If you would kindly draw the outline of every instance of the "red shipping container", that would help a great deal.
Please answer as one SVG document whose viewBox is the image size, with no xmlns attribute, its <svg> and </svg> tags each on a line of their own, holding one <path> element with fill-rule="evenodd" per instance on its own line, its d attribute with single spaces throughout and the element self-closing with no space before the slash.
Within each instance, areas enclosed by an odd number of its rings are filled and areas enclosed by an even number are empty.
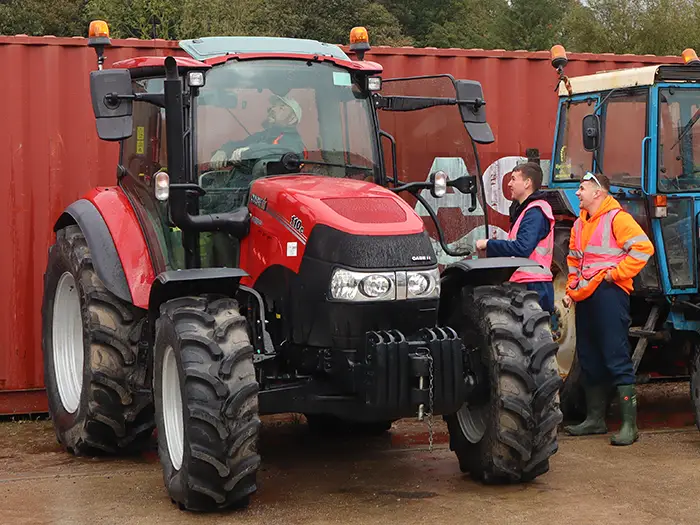
<svg viewBox="0 0 700 525">
<path fill-rule="evenodd" d="M 0 132 L 0 233 L 4 249 L 0 250 L 0 296 L 6 299 L 0 306 L 0 414 L 46 412 L 41 345 L 41 311 L 44 270 L 49 246 L 53 239 L 52 226 L 64 208 L 94 186 L 115 183 L 118 145 L 102 142 L 97 137 L 89 92 L 89 71 L 96 68 L 95 54 L 83 38 L 27 37 L 0 37 L 0 63 L 4 64 L 5 80 L 1 83 Z M 384 78 L 450 73 L 453 77 L 479 80 L 484 87 L 488 120 L 495 134 L 496 143 L 479 148 L 482 171 L 491 168 L 487 184 L 499 183 L 504 173 L 502 158 L 524 156 L 526 148 L 538 148 L 543 159 L 549 158 L 556 115 L 555 73 L 551 67 L 548 52 L 515 52 L 475 50 L 395 48 L 376 47 L 365 57 L 385 66 Z M 417 126 L 410 142 L 400 147 L 399 166 L 410 166 L 414 179 L 426 176 L 443 143 L 452 139 L 452 130 L 436 134 Z M 571 54 L 567 72 L 571 77 L 602 70 L 681 61 L 677 57 Z M 146 55 L 184 54 L 173 41 L 114 40 L 107 52 L 106 67 L 117 60 Z M 465 234 L 457 231 L 465 225 L 456 223 L 446 228 L 451 237 Z M 499 210 L 489 210 L 490 218 L 499 225 Z M 464 127 L 454 129 L 455 136 L 464 136 Z"/>
</svg>

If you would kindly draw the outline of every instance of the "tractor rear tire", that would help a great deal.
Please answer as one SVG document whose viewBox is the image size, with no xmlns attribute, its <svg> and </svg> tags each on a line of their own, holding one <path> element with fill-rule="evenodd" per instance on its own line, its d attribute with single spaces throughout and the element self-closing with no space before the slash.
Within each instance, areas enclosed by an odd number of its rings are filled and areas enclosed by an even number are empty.
<svg viewBox="0 0 700 525">
<path fill-rule="evenodd" d="M 256 477 L 261 461 L 257 451 L 258 436 L 261 425 L 258 408 L 258 389 L 253 361 L 253 352 L 245 317 L 240 314 L 238 302 L 230 298 L 217 296 L 175 298 L 162 305 L 156 326 L 154 374 L 154 387 L 159 454 L 163 468 L 164 482 L 170 497 L 180 508 L 195 511 L 206 511 L 247 507 L 251 495 L 257 490 Z"/>
<path fill-rule="evenodd" d="M 564 382 L 560 392 L 560 406 L 565 420 L 570 421 L 584 419 L 586 414 L 585 397 L 582 382 L 581 371 L 575 350 L 576 344 L 575 303 L 569 309 L 565 309 L 561 301 L 565 294 L 568 271 L 567 257 L 569 250 L 570 230 L 569 226 L 555 229 L 555 238 L 552 271 L 554 278 L 555 304 L 555 314 L 558 318 L 558 324 L 554 339 L 559 345 L 557 360 L 560 375 L 564 377 Z"/>
<path fill-rule="evenodd" d="M 502 286 L 465 287 L 461 291 L 461 303 L 452 314 L 449 325 L 460 328 L 464 344 L 480 354 L 482 371 L 476 393 L 457 413 L 445 416 L 450 436 L 450 449 L 456 453 L 462 471 L 485 483 L 508 483 L 529 481 L 549 471 L 549 458 L 558 451 L 557 435 L 562 416 L 559 407 L 559 390 L 562 381 L 557 371 L 556 356 L 557 346 L 552 339 L 548 313 L 541 310 L 537 293 L 509 283 Z"/>
<path fill-rule="evenodd" d="M 154 427 L 154 413 L 152 393 L 147 383 L 145 363 L 138 361 L 138 343 L 141 325 L 146 312 L 123 301 L 107 290 L 92 266 L 90 250 L 79 227 L 73 224 L 56 232 L 56 243 L 50 247 L 45 277 L 42 316 L 44 374 L 50 413 L 59 443 L 74 455 L 106 455 L 138 452 L 148 444 Z"/>
</svg>

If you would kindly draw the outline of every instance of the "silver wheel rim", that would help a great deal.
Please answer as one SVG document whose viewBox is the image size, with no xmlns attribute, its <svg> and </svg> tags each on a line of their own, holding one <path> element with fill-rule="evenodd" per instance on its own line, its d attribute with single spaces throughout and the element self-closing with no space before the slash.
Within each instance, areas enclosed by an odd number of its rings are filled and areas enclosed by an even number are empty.
<svg viewBox="0 0 700 525">
<path fill-rule="evenodd" d="M 164 419 L 165 434 L 169 455 L 174 468 L 178 471 L 182 465 L 184 450 L 184 433 L 182 401 L 178 368 L 173 348 L 169 346 L 165 352 L 162 368 L 162 411 Z"/>
<path fill-rule="evenodd" d="M 561 302 L 566 293 L 567 275 L 563 272 L 558 272 L 555 276 L 553 281 L 555 310 L 559 323 L 558 329 L 553 333 L 554 341 L 560 346 L 556 356 L 557 365 L 560 376 L 565 377 L 570 373 L 574 357 L 576 341 L 575 326 L 575 304 L 568 309 L 564 308 Z"/>
<path fill-rule="evenodd" d="M 82 317 L 80 299 L 75 280 L 71 272 L 65 272 L 60 278 L 55 292 L 53 309 L 52 326 L 52 345 L 54 368 L 54 374 L 61 402 L 65 410 L 71 414 L 76 412 L 80 403 L 83 379 L 84 350 Z"/>
<path fill-rule="evenodd" d="M 466 402 L 457 413 L 457 418 L 462 432 L 468 441 L 475 444 L 479 442 L 485 434 L 487 421 L 488 405 L 470 407 Z"/>
</svg>

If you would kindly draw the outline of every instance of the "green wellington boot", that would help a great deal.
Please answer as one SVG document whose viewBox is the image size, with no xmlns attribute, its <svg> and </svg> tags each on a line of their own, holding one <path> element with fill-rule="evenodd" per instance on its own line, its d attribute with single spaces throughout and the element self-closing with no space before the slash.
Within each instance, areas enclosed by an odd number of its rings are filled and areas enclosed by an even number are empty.
<svg viewBox="0 0 700 525">
<path fill-rule="evenodd" d="M 607 388 L 603 385 L 588 387 L 584 388 L 585 392 L 587 411 L 586 419 L 581 423 L 577 425 L 564 426 L 564 431 L 571 435 L 576 436 L 599 434 L 604 434 L 608 432 L 605 420 L 605 414 L 607 402 Z"/>
<path fill-rule="evenodd" d="M 619 432 L 611 437 L 611 445 L 624 446 L 633 444 L 638 438 L 638 430 L 636 422 L 637 408 L 635 385 L 624 385 L 617 388 L 619 397 L 622 425 Z"/>
</svg>

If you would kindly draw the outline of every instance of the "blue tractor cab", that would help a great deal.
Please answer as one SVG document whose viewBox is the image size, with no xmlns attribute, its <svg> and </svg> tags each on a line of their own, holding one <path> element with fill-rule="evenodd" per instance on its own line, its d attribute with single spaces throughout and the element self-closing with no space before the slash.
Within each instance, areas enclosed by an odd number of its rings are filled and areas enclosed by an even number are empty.
<svg viewBox="0 0 700 525">
<path fill-rule="evenodd" d="M 692 380 L 691 390 L 697 415 L 700 402 L 700 379 L 698 370 L 700 331 L 700 296 L 698 292 L 698 217 L 700 210 L 700 61 L 692 49 L 683 52 L 685 64 L 658 65 L 602 72 L 590 75 L 568 78 L 564 73 L 567 57 L 561 45 L 552 48 L 552 63 L 559 73 L 557 122 L 550 167 L 549 197 L 558 215 L 554 269 L 557 312 L 555 323 L 560 344 L 560 374 L 567 375 L 561 395 L 565 417 L 579 417 L 584 407 L 580 384 L 580 374 L 575 354 L 575 332 L 573 308 L 566 312 L 561 303 L 566 288 L 568 242 L 571 228 L 579 212 L 579 203 L 575 193 L 585 172 L 604 173 L 611 180 L 611 193 L 642 227 L 655 245 L 655 254 L 636 278 L 631 299 L 633 360 L 639 383 L 666 380 Z"/>
</svg>

